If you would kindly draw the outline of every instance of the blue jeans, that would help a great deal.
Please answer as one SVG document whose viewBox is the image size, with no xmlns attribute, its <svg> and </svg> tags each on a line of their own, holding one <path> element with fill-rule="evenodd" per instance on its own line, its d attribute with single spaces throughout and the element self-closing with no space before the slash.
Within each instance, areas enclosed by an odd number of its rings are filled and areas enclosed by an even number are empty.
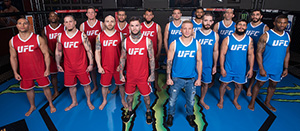
<svg viewBox="0 0 300 131">
<path fill-rule="evenodd" d="M 194 102 L 194 97 L 196 93 L 196 86 L 194 86 L 195 78 L 186 79 L 182 78 L 175 77 L 173 78 L 172 79 L 174 84 L 172 86 L 171 84 L 170 91 L 169 104 L 168 115 L 172 115 L 173 116 L 175 115 L 175 111 L 176 105 L 177 97 L 182 88 L 186 89 L 185 90 L 186 104 L 186 111 L 187 115 L 193 115 L 193 108 L 195 101 Z"/>
</svg>

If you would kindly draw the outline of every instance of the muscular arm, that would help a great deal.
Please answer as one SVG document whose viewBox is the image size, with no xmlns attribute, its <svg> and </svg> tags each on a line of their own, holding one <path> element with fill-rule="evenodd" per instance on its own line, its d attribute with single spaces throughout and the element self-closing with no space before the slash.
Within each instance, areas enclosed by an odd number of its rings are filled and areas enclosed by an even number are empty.
<svg viewBox="0 0 300 131">
<path fill-rule="evenodd" d="M 212 74 L 215 74 L 216 73 L 217 63 L 219 55 L 219 36 L 216 32 L 216 41 L 214 45 L 213 54 L 213 70 Z"/>
<path fill-rule="evenodd" d="M 247 75 L 248 78 L 251 78 L 253 74 L 253 70 L 254 60 L 254 55 L 255 57 L 254 53 L 254 49 L 253 40 L 254 39 L 250 38 L 251 42 L 250 40 L 250 45 L 248 47 L 248 62 L 250 67 L 248 72 Z"/>
<path fill-rule="evenodd" d="M 257 44 L 256 58 L 259 68 L 259 70 L 264 70 L 263 64 L 263 60 L 262 55 L 265 49 L 266 45 L 267 37 L 268 37 L 266 33 L 264 33 L 259 39 L 258 43 Z"/>
<path fill-rule="evenodd" d="M 44 75 L 47 76 L 50 74 L 50 61 L 49 52 L 48 52 L 49 50 L 45 40 L 43 37 L 40 37 L 38 38 L 40 43 L 40 48 L 44 56 L 44 58 L 46 69 Z"/>
<path fill-rule="evenodd" d="M 158 27 L 157 34 L 157 38 L 158 42 L 157 40 L 158 47 L 156 48 L 158 48 L 157 53 L 157 55 L 155 56 L 157 60 L 159 59 L 161 51 L 162 45 L 162 37 L 161 28 L 158 24 L 157 27 L 158 25 L 157 29 Z"/>
<path fill-rule="evenodd" d="M 213 28 L 213 31 L 217 33 L 218 33 L 219 22 L 215 24 Z"/>
<path fill-rule="evenodd" d="M 169 29 L 169 23 L 165 26 L 164 37 L 164 47 L 167 54 L 168 52 L 168 43 Z"/>
<path fill-rule="evenodd" d="M 97 35 L 96 40 L 96 42 L 95 47 L 96 45 L 95 50 L 95 58 L 98 69 L 99 74 L 100 73 L 104 73 L 104 71 L 102 67 L 101 60 L 101 44 L 100 39 L 100 35 L 101 34 Z"/>
<path fill-rule="evenodd" d="M 155 69 L 155 59 L 154 54 L 153 45 L 152 41 L 148 38 L 147 39 L 148 45 L 147 50 L 149 59 L 150 71 L 150 75 L 148 79 L 148 82 L 153 82 L 155 79 L 154 73 Z"/>
<path fill-rule="evenodd" d="M 202 74 L 201 76 L 202 72 L 202 57 L 201 44 L 197 41 L 198 48 L 197 51 L 197 62 L 196 69 L 197 67 L 198 78 L 195 84 L 195 86 L 200 86 L 201 84 L 201 78 Z"/>
<path fill-rule="evenodd" d="M 56 47 L 55 52 L 55 58 L 57 66 L 60 66 L 60 62 L 62 55 L 63 47 L 61 42 L 60 39 L 61 36 L 58 36 L 57 39 Z"/>
<path fill-rule="evenodd" d="M 225 77 L 226 76 L 226 72 L 224 67 L 225 57 L 226 54 L 228 49 L 228 39 L 230 38 L 226 37 L 222 42 L 220 54 L 220 67 L 222 76 Z"/>
<path fill-rule="evenodd" d="M 91 45 L 89 41 L 87 36 L 83 33 L 83 44 L 87 53 L 89 60 L 89 66 L 93 66 L 94 58 L 94 56 L 92 50 Z"/>
<path fill-rule="evenodd" d="M 83 22 L 80 26 L 80 31 L 83 32 L 84 32 L 84 24 Z"/>
<path fill-rule="evenodd" d="M 172 85 L 172 83 L 168 83 L 168 80 L 171 80 L 171 76 L 172 64 L 175 52 L 175 44 L 176 44 L 174 40 L 170 45 L 170 49 L 168 51 L 167 59 L 168 57 L 167 62 L 167 72 L 166 70 L 167 74 L 167 83 L 168 85 Z"/>
<path fill-rule="evenodd" d="M 10 59 L 11 66 L 14 74 L 15 79 L 20 80 L 21 80 L 21 78 L 17 71 L 18 71 L 18 62 L 17 51 L 12 46 L 11 39 L 9 42 Z"/>
<path fill-rule="evenodd" d="M 121 50 L 120 63 L 117 69 L 118 72 L 119 70 L 120 74 L 120 80 L 123 82 L 125 82 L 125 77 L 124 79 L 123 71 L 125 66 L 127 51 L 126 53 L 126 48 L 124 42 L 125 44 L 126 39 L 125 38 L 122 42 L 122 48 L 121 46 L 122 49 Z"/>
<path fill-rule="evenodd" d="M 289 47 L 291 46 L 288 46 L 286 50 L 286 55 L 284 61 L 284 71 L 283 69 L 282 77 L 285 77 L 288 73 L 288 68 L 289 64 L 290 54 Z"/>
<path fill-rule="evenodd" d="M 41 36 L 45 39 L 45 43 L 47 44 L 48 47 L 47 39 L 47 36 L 46 36 L 44 28 L 43 28 L 41 32 Z M 48 48 L 49 55 L 54 57 L 54 53 L 52 52 L 50 48 Z"/>
<path fill-rule="evenodd" d="M 268 31 L 269 29 L 270 28 L 266 25 L 264 29 L 264 33 Z"/>
</svg>

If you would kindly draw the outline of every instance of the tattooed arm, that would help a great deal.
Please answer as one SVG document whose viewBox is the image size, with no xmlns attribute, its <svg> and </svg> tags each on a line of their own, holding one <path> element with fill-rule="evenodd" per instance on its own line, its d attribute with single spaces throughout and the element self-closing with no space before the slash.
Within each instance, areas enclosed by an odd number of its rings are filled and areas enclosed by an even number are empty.
<svg viewBox="0 0 300 131">
<path fill-rule="evenodd" d="M 148 78 L 148 82 L 153 82 L 155 79 L 154 70 L 155 72 L 155 59 L 154 54 L 153 45 L 152 41 L 148 38 L 147 39 L 148 46 L 147 48 L 149 60 L 150 69 L 151 73 L 150 71 L 150 76 Z"/>
<path fill-rule="evenodd" d="M 123 74 L 124 66 L 125 68 L 126 56 L 127 54 L 125 44 L 126 40 L 125 38 L 122 42 L 120 61 L 120 63 L 117 69 L 118 72 L 119 70 L 120 74 L 120 81 L 125 82 L 125 78 Z"/>
<path fill-rule="evenodd" d="M 96 39 L 96 43 L 95 47 L 96 45 L 95 50 L 95 59 L 97 64 L 98 70 L 99 73 L 104 74 L 105 73 L 104 70 L 101 65 L 101 44 L 100 39 L 100 35 L 101 34 L 97 35 Z"/>
<path fill-rule="evenodd" d="M 253 74 L 253 70 L 254 60 L 254 51 L 253 40 L 254 39 L 250 38 L 250 43 L 248 47 L 248 62 L 250 67 L 248 72 L 247 75 L 248 78 L 251 78 Z"/>
<path fill-rule="evenodd" d="M 39 36 L 38 39 L 40 43 L 40 50 L 42 51 L 44 58 L 46 68 L 44 74 L 44 76 L 46 76 L 50 75 L 50 59 L 49 54 L 48 50 L 49 51 L 48 47 L 44 38 Z"/>
<path fill-rule="evenodd" d="M 197 58 L 196 56 L 197 61 L 197 65 L 196 65 L 198 76 L 197 80 L 196 80 L 194 85 L 197 86 L 201 86 L 201 82 L 202 72 L 202 67 L 203 69 L 202 64 L 203 66 L 202 61 L 202 56 L 201 45 L 197 40 L 196 44 L 198 45 L 197 54 Z M 184 63 L 187 64 L 189 63 Z"/>
<path fill-rule="evenodd" d="M 82 32 L 83 36 L 82 34 L 83 40 L 83 44 L 87 53 L 89 60 L 89 66 L 88 66 L 86 71 L 89 72 L 93 70 L 94 55 L 93 54 L 90 42 L 89 41 L 87 36 L 83 33 Z"/>
<path fill-rule="evenodd" d="M 171 77 L 172 64 L 175 52 L 175 47 L 176 41 L 173 41 L 170 45 L 170 47 L 167 53 L 168 53 L 167 56 L 168 60 L 167 58 L 167 72 L 166 70 L 167 74 L 167 85 L 172 85 L 174 84 Z"/>
<path fill-rule="evenodd" d="M 258 43 L 257 44 L 257 50 L 256 57 L 259 68 L 259 71 L 260 75 L 265 77 L 266 75 L 266 71 L 264 69 L 263 64 L 263 60 L 262 55 L 264 51 L 266 46 L 266 42 L 268 38 L 268 36 L 265 32 L 259 39 Z"/>
<path fill-rule="evenodd" d="M 219 35 L 216 33 L 215 32 L 216 36 L 216 41 L 214 45 L 213 54 L 213 62 L 212 75 L 214 75 L 217 71 L 217 63 L 219 55 Z"/>
<path fill-rule="evenodd" d="M 60 34 L 58 37 L 57 35 L 57 40 L 55 52 L 55 58 L 57 67 L 59 72 L 64 72 L 63 68 L 60 66 L 60 63 L 63 51 L 63 46 L 60 40 L 61 36 Z"/>
<path fill-rule="evenodd" d="M 224 78 L 227 74 L 225 68 L 224 69 L 225 56 L 227 52 L 228 48 L 228 43 L 229 45 L 228 41 L 229 37 L 226 37 L 222 42 L 220 54 L 220 66 L 221 74 Z"/>
</svg>

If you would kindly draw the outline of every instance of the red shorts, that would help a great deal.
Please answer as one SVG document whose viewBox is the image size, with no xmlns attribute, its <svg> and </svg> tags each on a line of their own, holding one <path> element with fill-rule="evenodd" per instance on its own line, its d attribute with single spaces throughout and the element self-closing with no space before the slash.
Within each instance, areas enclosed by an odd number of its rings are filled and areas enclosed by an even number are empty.
<svg viewBox="0 0 300 131">
<path fill-rule="evenodd" d="M 41 78 L 28 80 L 21 80 L 20 84 L 20 88 L 23 90 L 29 90 L 35 87 L 35 85 L 34 80 L 37 82 L 39 87 L 46 87 L 50 85 L 50 81 L 48 77 L 43 77 Z"/>
<path fill-rule="evenodd" d="M 128 95 L 132 95 L 134 94 L 136 90 L 136 86 L 137 86 L 142 96 L 148 96 L 152 91 L 152 89 L 150 83 L 147 82 L 143 83 L 145 82 L 141 82 L 137 83 L 126 83 L 125 86 L 125 93 Z"/>
<path fill-rule="evenodd" d="M 50 74 L 57 74 L 58 71 L 55 59 L 51 56 L 50 57 Z"/>
<path fill-rule="evenodd" d="M 91 83 L 90 74 L 86 72 L 78 74 L 71 74 L 71 75 L 67 73 L 64 74 L 64 85 L 67 87 L 73 87 L 77 85 L 77 79 L 79 80 L 81 85 L 84 86 L 89 85 Z"/>
<path fill-rule="evenodd" d="M 115 73 L 109 73 L 101 74 L 100 84 L 104 87 L 107 87 L 111 85 L 112 77 L 114 77 L 115 83 L 115 85 L 123 85 L 124 83 L 120 81 L 120 76 L 119 72 Z"/>
</svg>

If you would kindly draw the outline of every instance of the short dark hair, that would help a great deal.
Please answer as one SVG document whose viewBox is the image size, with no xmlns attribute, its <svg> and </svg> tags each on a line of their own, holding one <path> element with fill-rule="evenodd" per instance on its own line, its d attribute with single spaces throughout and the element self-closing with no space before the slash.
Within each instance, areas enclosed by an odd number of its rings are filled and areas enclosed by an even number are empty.
<svg viewBox="0 0 300 131">
<path fill-rule="evenodd" d="M 90 6 L 86 9 L 88 10 L 89 9 L 93 9 L 96 13 L 96 8 L 92 6 Z"/>
<path fill-rule="evenodd" d="M 262 13 L 263 12 L 259 9 L 253 9 L 251 12 L 251 14 L 256 11 L 259 11 L 261 15 Z"/>
<path fill-rule="evenodd" d="M 204 8 L 199 6 L 194 10 L 202 9 L 204 12 Z"/>
<path fill-rule="evenodd" d="M 72 15 L 67 15 L 63 18 L 69 17 L 73 18 L 74 21 L 76 21 L 75 17 Z"/>
<path fill-rule="evenodd" d="M 181 13 L 181 9 L 179 8 L 174 8 L 172 11 L 172 15 L 175 10 L 179 10 Z"/>
<path fill-rule="evenodd" d="M 203 18 L 205 16 L 211 16 L 213 19 L 214 21 L 214 17 L 212 13 L 207 12 L 201 17 Z"/>
<path fill-rule="evenodd" d="M 126 11 L 125 10 L 121 8 L 121 10 L 120 8 L 117 12 L 119 13 L 120 12 L 125 12 L 126 15 Z"/>
<path fill-rule="evenodd" d="M 153 15 L 153 10 L 149 8 L 146 8 L 144 12 L 144 15 L 148 10 L 148 12 L 152 12 Z"/>
<path fill-rule="evenodd" d="M 129 24 L 131 21 L 139 21 L 139 23 L 142 23 L 140 18 L 136 16 L 132 16 L 129 20 Z"/>
<path fill-rule="evenodd" d="M 275 21 L 276 23 L 277 19 L 282 19 L 280 18 L 287 19 L 288 19 L 287 15 L 281 14 L 277 16 L 276 16 L 274 21 Z"/>
<path fill-rule="evenodd" d="M 241 22 L 246 22 L 244 23 L 248 24 L 247 20 L 243 19 L 240 19 L 236 21 L 236 25 Z"/>
</svg>

